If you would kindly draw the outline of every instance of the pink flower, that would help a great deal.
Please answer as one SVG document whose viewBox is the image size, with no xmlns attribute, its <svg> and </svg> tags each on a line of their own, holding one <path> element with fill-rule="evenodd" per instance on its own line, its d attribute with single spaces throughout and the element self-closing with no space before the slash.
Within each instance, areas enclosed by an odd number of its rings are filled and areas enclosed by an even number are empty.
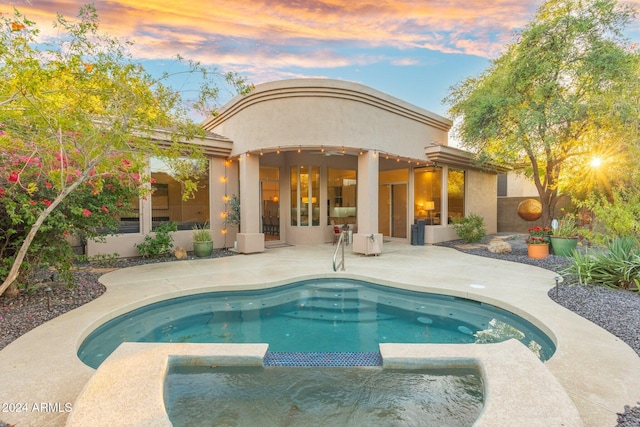
<svg viewBox="0 0 640 427">
<path fill-rule="evenodd" d="M 14 170 L 14 172 L 13 170 L 9 176 L 8 181 L 11 182 L 17 182 L 19 178 L 18 173 L 18 172 Z"/>
<path fill-rule="evenodd" d="M 84 210 L 83 208 L 83 216 L 85 217 L 89 217 L 92 213 L 91 211 L 85 208 Z"/>
<path fill-rule="evenodd" d="M 51 201 L 47 199 L 44 199 L 43 202 L 45 205 L 45 206 L 49 207 L 51 205 Z"/>
<path fill-rule="evenodd" d="M 109 213 L 109 209 L 104 205 L 102 205 L 101 210 L 101 211 L 105 213 Z"/>
<path fill-rule="evenodd" d="M 51 189 L 53 187 L 51 183 L 49 182 L 45 182 L 45 186 L 47 189 Z"/>
<path fill-rule="evenodd" d="M 5 196 L 5 192 L 4 188 L 0 187 L 0 197 L 4 197 Z"/>
<path fill-rule="evenodd" d="M 30 200 L 29 203 L 33 206 L 34 206 L 38 203 L 36 201 L 32 200 Z"/>
</svg>

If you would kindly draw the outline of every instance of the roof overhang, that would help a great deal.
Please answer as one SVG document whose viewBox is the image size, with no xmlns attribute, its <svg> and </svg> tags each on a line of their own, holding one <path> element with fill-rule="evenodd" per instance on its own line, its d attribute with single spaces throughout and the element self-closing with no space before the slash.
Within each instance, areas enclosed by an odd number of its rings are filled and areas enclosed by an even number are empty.
<svg viewBox="0 0 640 427">
<path fill-rule="evenodd" d="M 452 166 L 467 169 L 473 169 L 480 170 L 485 172 L 502 173 L 509 171 L 510 168 L 491 163 L 485 164 L 478 164 L 475 160 L 475 154 L 453 147 L 436 144 L 433 144 L 425 147 L 425 154 L 427 157 L 429 162 L 437 164 Z"/>
<path fill-rule="evenodd" d="M 186 139 L 179 139 L 178 141 L 185 144 L 194 145 L 201 149 L 205 155 L 217 157 L 229 157 L 232 149 L 233 143 L 231 140 L 223 136 L 210 132 L 206 132 L 205 136 L 198 136 L 188 140 Z M 151 136 L 151 139 L 160 145 L 166 147 L 170 146 L 172 142 L 171 133 L 166 130 L 155 130 Z"/>
</svg>

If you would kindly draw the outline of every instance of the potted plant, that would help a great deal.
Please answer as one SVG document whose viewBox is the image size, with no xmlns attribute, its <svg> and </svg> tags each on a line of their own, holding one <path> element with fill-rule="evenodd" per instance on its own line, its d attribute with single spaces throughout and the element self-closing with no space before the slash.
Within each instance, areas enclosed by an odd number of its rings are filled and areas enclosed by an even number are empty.
<svg viewBox="0 0 640 427">
<path fill-rule="evenodd" d="M 210 257 L 213 251 L 213 239 L 212 239 L 208 223 L 204 223 L 203 225 L 198 225 L 196 224 L 193 228 L 193 242 L 194 250 L 196 257 Z"/>
<path fill-rule="evenodd" d="M 528 236 L 525 240 L 528 250 L 528 257 L 536 259 L 543 259 L 548 257 L 549 253 L 549 237 L 551 233 L 551 229 L 548 227 L 544 227 L 536 226 L 528 229 Z"/>
<path fill-rule="evenodd" d="M 570 256 L 577 247 L 578 239 L 578 228 L 576 218 L 570 214 L 566 214 L 559 220 L 554 220 L 553 234 L 550 240 L 554 253 L 559 256 Z"/>
</svg>

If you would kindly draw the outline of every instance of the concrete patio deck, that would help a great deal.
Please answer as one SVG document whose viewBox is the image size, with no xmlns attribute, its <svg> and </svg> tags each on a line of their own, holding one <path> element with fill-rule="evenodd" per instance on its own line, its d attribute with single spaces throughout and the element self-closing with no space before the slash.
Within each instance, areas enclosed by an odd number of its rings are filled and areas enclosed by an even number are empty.
<svg viewBox="0 0 640 427">
<path fill-rule="evenodd" d="M 557 352 L 545 365 L 570 396 L 586 426 L 612 426 L 616 424 L 616 413 L 624 411 L 624 405 L 640 402 L 640 359 L 634 351 L 619 339 L 588 321 L 556 304 L 546 294 L 554 283 L 555 273 L 530 266 L 464 254 L 452 249 L 430 246 L 411 246 L 403 242 L 385 242 L 384 253 L 377 257 L 364 257 L 347 252 L 345 272 L 333 272 L 331 262 L 334 245 L 284 247 L 269 249 L 263 253 L 215 259 L 152 264 L 119 270 L 107 274 L 100 279 L 107 287 L 107 292 L 96 300 L 36 328 L 0 351 L 0 411 L 0 420 L 21 426 L 64 426 L 75 401 L 95 371 L 82 363 L 75 355 L 80 343 L 95 327 L 109 319 L 146 304 L 181 295 L 218 290 L 263 288 L 311 277 L 351 277 L 410 289 L 444 293 L 471 298 L 501 306 L 533 322 L 557 341 Z M 523 389 L 531 386 L 522 380 Z"/>
</svg>

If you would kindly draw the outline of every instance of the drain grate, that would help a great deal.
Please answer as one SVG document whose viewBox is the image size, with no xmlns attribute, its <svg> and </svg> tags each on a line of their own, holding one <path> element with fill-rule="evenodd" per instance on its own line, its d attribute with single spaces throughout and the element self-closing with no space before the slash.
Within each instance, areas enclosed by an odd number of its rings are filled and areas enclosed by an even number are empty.
<svg viewBox="0 0 640 427">
<path fill-rule="evenodd" d="M 325 366 L 329 367 L 356 366 L 382 366 L 382 355 L 378 352 L 282 352 L 267 352 L 263 360 L 264 366 Z"/>
</svg>

